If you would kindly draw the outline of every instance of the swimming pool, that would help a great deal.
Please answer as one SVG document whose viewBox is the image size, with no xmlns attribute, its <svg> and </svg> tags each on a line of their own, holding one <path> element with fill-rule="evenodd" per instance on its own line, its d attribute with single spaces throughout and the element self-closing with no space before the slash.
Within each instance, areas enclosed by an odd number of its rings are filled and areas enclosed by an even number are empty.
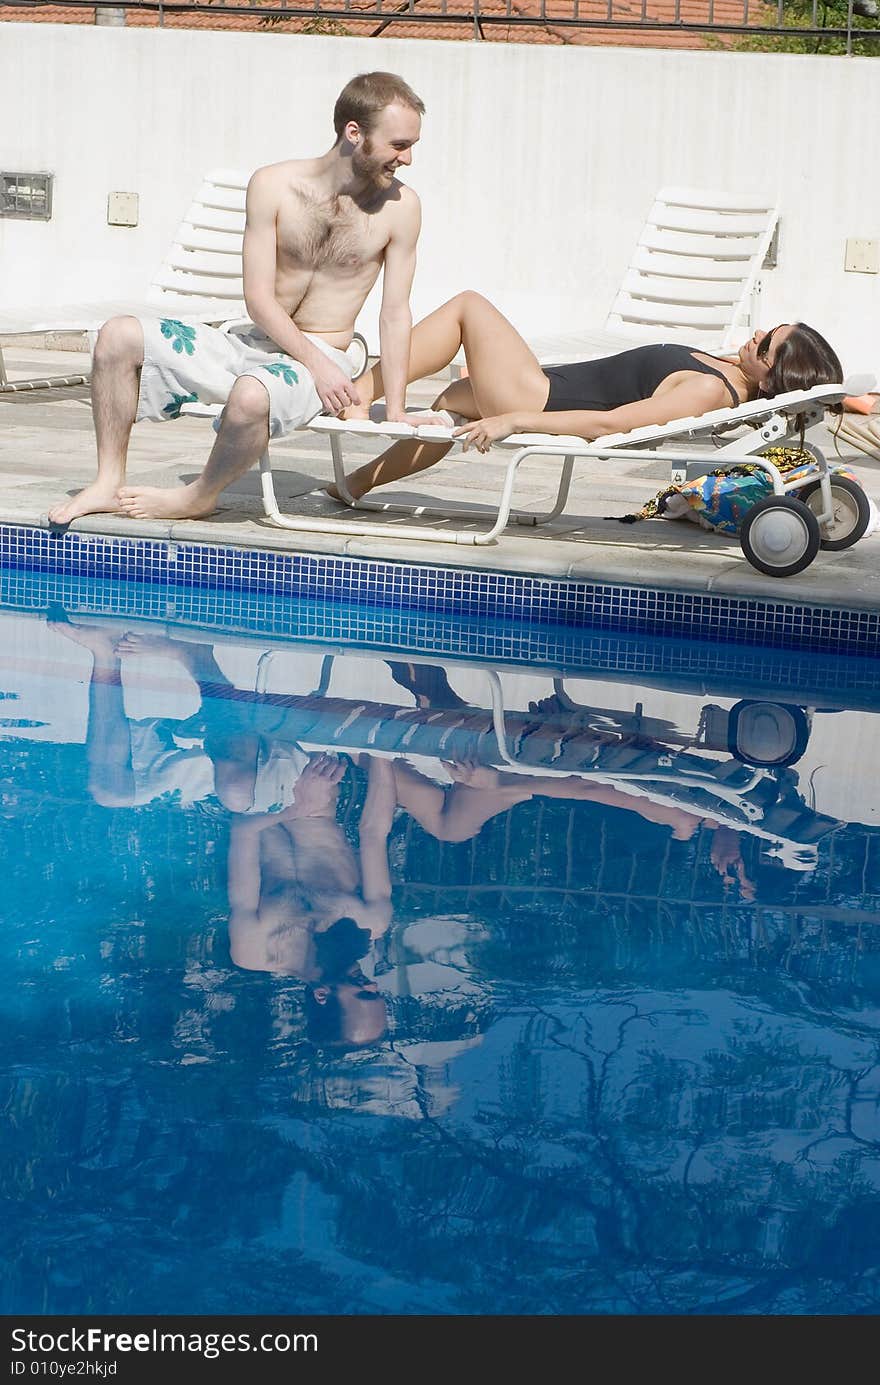
<svg viewBox="0 0 880 1385">
<path fill-rule="evenodd" d="M 5 888 L 2 964 L 5 1256 L 4 1314 L 373 1314 L 872 1313 L 878 1308 L 880 794 L 870 753 L 880 704 L 880 664 L 857 652 L 682 640 L 549 621 L 533 625 L 305 599 L 19 571 L 6 574 L 0 621 L 0 801 Z"/>
</svg>

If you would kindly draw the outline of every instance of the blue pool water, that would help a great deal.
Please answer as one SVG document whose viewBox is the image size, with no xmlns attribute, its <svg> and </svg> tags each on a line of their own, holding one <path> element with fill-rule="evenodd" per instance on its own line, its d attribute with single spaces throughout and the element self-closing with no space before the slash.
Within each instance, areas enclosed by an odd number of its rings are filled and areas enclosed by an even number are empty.
<svg viewBox="0 0 880 1385">
<path fill-rule="evenodd" d="M 71 585 L 43 576 L 0 610 L 0 796 L 4 924 L 0 936 L 3 1314 L 869 1314 L 880 1307 L 880 796 L 875 765 L 880 665 L 872 659 L 545 630 L 533 649 L 495 630 L 495 658 L 476 658 L 438 631 L 435 653 L 360 610 L 353 624 L 302 605 L 300 638 L 261 635 L 234 613 L 210 629 L 146 618 L 147 598 L 107 615 L 107 583 Z"/>
</svg>

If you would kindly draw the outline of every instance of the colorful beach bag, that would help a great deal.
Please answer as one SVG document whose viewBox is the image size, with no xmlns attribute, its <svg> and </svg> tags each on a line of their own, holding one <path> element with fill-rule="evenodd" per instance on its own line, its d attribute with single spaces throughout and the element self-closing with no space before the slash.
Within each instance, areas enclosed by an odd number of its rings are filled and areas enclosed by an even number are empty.
<svg viewBox="0 0 880 1385">
<path fill-rule="evenodd" d="M 633 523 L 639 520 L 657 517 L 692 520 L 704 528 L 722 533 L 737 534 L 747 513 L 758 502 L 772 494 L 773 486 L 768 473 L 755 463 L 740 463 L 729 468 L 721 468 L 684 483 L 670 484 L 653 497 L 636 513 L 620 517 L 620 522 Z M 765 450 L 761 455 L 774 464 L 787 481 L 808 478 L 811 472 L 816 470 L 816 460 L 810 452 L 800 448 L 773 447 Z M 852 473 L 841 467 L 832 467 L 828 471 L 856 480 Z"/>
</svg>

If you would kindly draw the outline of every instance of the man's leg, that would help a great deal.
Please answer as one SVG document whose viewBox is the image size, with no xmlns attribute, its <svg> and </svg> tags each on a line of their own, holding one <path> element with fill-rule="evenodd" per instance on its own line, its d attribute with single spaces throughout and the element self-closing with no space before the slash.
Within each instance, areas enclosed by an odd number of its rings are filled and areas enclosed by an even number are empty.
<svg viewBox="0 0 880 1385">
<path fill-rule="evenodd" d="M 226 404 L 214 445 L 201 475 L 192 483 L 175 487 L 123 487 L 119 493 L 119 510 L 132 517 L 154 519 L 199 518 L 211 514 L 222 491 L 256 464 L 267 448 L 269 435 L 269 396 L 261 383 L 251 375 L 243 375 L 235 381 Z"/>
<path fill-rule="evenodd" d="M 88 650 L 93 655 L 93 666 L 89 686 L 89 713 L 86 736 L 86 752 L 89 790 L 95 802 L 108 807 L 129 807 L 135 802 L 135 781 L 132 752 L 131 723 L 125 712 L 121 665 L 120 636 L 118 626 L 105 621 L 95 625 L 70 623 L 66 618 L 62 621 L 48 620 L 48 628 Z"/>
<path fill-rule="evenodd" d="M 137 411 L 139 374 L 144 360 L 144 340 L 141 325 L 135 317 L 124 316 L 110 319 L 100 330 L 93 355 L 91 390 L 93 415 L 97 448 L 97 478 L 70 500 L 55 505 L 49 512 L 49 520 L 54 524 L 66 524 L 78 517 L 92 513 L 119 512 L 118 490 L 124 480 L 128 442 Z"/>
</svg>

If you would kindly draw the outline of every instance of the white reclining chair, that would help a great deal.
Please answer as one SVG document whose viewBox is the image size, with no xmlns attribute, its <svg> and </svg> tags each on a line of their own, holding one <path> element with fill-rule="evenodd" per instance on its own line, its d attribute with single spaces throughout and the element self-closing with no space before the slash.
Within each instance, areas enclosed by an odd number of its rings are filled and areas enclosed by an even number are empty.
<svg viewBox="0 0 880 1385">
<path fill-rule="evenodd" d="M 878 411 L 869 415 L 843 413 L 837 435 L 846 442 L 860 451 L 873 460 L 880 461 L 880 396 L 878 396 Z"/>
<path fill-rule="evenodd" d="M 757 326 L 762 269 L 779 222 L 775 199 L 765 194 L 673 187 L 659 189 L 602 329 L 575 327 L 572 331 L 529 340 L 542 364 L 571 361 L 614 352 L 645 343 L 679 342 L 719 353 L 739 346 Z"/>
<path fill-rule="evenodd" d="M 489 511 L 489 528 L 455 528 L 451 520 L 487 519 L 487 511 L 416 506 L 368 497 L 356 501 L 347 488 L 343 450 L 344 435 L 367 436 L 383 446 L 404 438 L 461 445 L 450 428 L 317 417 L 306 430 L 329 437 L 335 483 L 343 500 L 353 509 L 412 518 L 438 517 L 442 522 L 429 527 L 349 520 L 343 516 L 325 518 L 282 514 L 277 503 L 268 451 L 260 462 L 263 501 L 267 517 L 276 525 L 295 531 L 408 538 L 479 546 L 494 542 L 510 522 L 535 526 L 556 519 L 565 511 L 575 462 L 582 459 L 652 459 L 669 461 L 673 482 L 713 469 L 748 462 L 764 468 L 772 482 L 774 494 L 754 507 L 742 532 L 743 550 L 751 563 L 769 575 L 789 576 L 809 565 L 821 546 L 839 549 L 852 545 L 866 532 L 871 518 L 868 499 L 856 484 L 835 478 L 818 446 L 805 444 L 817 462 L 810 476 L 787 482 L 771 461 L 757 454 L 823 421 L 825 409 L 845 398 L 846 385 L 825 385 L 613 435 L 591 442 L 578 437 L 517 433 L 493 445 L 510 454 L 495 514 Z M 531 456 L 559 464 L 559 484 L 553 508 L 542 514 L 512 512 L 513 494 L 519 466 Z M 687 453 L 662 449 L 664 443 L 694 444 Z M 716 439 L 734 429 L 737 435 L 722 445 Z M 803 488 L 803 501 L 793 493 Z"/>
<path fill-rule="evenodd" d="M 108 318 L 121 314 L 172 316 L 181 321 L 218 325 L 245 317 L 242 277 L 242 247 L 245 219 L 245 196 L 249 174 L 238 170 L 216 169 L 206 174 L 142 300 L 111 300 L 0 311 L 0 334 L 20 335 L 50 332 L 97 330 Z M 9 381 L 0 347 L 0 393 L 88 384 L 90 375 L 86 374 Z"/>
</svg>

